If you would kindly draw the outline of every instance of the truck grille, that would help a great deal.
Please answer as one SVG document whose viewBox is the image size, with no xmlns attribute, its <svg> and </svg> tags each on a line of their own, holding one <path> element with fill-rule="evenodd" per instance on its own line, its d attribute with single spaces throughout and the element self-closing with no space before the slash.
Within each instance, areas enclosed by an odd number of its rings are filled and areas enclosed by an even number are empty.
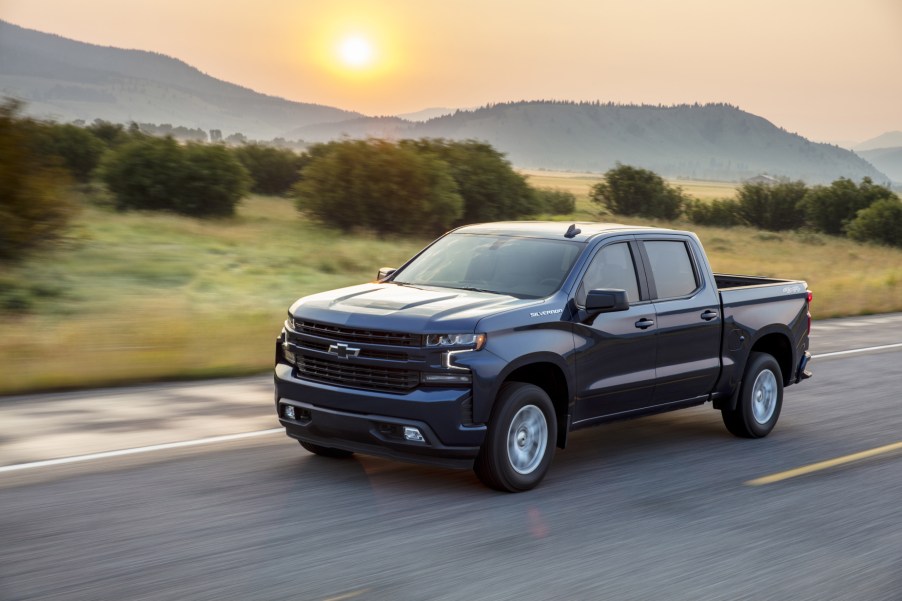
<svg viewBox="0 0 902 601">
<path fill-rule="evenodd" d="M 346 361 L 335 361 L 305 356 L 300 356 L 297 360 L 297 368 L 299 376 L 315 381 L 369 390 L 376 390 L 392 392 L 405 392 L 414 388 L 419 384 L 419 371 L 351 364 Z"/>
<path fill-rule="evenodd" d="M 422 335 L 414 334 L 347 328 L 309 321 L 298 321 L 294 323 L 298 332 L 306 334 L 348 342 L 403 346 L 420 346 Z"/>
</svg>

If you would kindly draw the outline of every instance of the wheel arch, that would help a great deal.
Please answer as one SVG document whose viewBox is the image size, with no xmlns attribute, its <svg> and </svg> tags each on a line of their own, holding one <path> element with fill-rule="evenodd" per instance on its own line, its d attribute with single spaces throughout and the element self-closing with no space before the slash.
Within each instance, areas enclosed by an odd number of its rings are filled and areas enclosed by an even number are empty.
<svg viewBox="0 0 902 601">
<path fill-rule="evenodd" d="M 765 353 L 774 357 L 780 367 L 782 374 L 783 385 L 788 386 L 793 375 L 793 351 L 790 339 L 786 334 L 775 332 L 764 335 L 756 341 L 750 350 L 749 358 L 753 352 Z"/>
<path fill-rule="evenodd" d="M 497 392 L 505 382 L 521 382 L 534 385 L 544 390 L 551 400 L 554 407 L 557 420 L 556 446 L 563 449 L 566 443 L 569 421 L 568 416 L 571 394 L 569 381 L 563 369 L 556 362 L 539 359 L 524 363 L 512 369 L 499 380 Z"/>
</svg>

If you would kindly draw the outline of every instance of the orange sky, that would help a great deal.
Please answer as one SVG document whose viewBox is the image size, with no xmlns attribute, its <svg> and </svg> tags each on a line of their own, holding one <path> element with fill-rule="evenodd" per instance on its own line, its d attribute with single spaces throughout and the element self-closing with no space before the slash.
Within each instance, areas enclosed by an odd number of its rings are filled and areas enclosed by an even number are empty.
<svg viewBox="0 0 902 601">
<path fill-rule="evenodd" d="M 528 99 L 596 100 L 635 103 L 727 102 L 768 119 L 779 126 L 818 141 L 858 142 L 902 126 L 902 0 L 384 0 L 377 2 L 334 0 L 0 0 L 0 17 L 15 24 L 97 44 L 157 51 L 180 59 L 213 76 L 274 95 L 380 115 L 404 113 L 430 107 L 473 107 L 494 102 Z M 341 63 L 340 42 L 352 34 L 370 45 L 369 62 L 354 69 Z"/>
</svg>

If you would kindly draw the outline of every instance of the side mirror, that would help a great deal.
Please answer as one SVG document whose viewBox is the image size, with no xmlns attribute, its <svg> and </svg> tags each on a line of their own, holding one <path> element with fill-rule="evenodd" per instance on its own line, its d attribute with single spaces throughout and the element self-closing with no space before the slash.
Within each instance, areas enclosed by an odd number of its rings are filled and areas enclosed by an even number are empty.
<svg viewBox="0 0 902 601">
<path fill-rule="evenodd" d="M 588 292 L 586 302 L 586 311 L 590 314 L 594 314 L 610 312 L 624 311 L 629 309 L 629 304 L 627 291 L 618 289 L 595 289 Z"/>
<path fill-rule="evenodd" d="M 397 269 L 389 267 L 382 267 L 378 269 L 377 277 L 377 281 L 382 281 L 391 276 Z"/>
</svg>

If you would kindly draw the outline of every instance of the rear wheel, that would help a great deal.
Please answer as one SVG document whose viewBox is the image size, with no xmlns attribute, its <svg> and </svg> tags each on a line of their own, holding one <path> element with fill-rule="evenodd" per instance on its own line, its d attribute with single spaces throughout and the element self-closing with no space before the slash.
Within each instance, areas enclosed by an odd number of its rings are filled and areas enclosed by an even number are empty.
<svg viewBox="0 0 902 601">
<path fill-rule="evenodd" d="M 735 410 L 722 409 L 722 418 L 727 429 L 736 436 L 747 438 L 760 438 L 768 435 L 775 426 L 781 412 L 783 395 L 783 382 L 781 369 L 774 357 L 765 353 L 751 353 L 747 364 Z"/>
<path fill-rule="evenodd" d="M 545 391 L 532 384 L 513 382 L 504 385 L 500 392 L 485 441 L 474 466 L 477 476 L 489 487 L 504 491 L 515 492 L 528 490 L 536 486 L 544 477 L 550 465 L 554 449 L 554 439 L 557 428 L 553 404 Z"/>
<path fill-rule="evenodd" d="M 301 446 L 308 451 L 317 455 L 332 458 L 346 458 L 352 456 L 353 452 L 345 450 L 322 446 L 304 441 L 299 441 Z"/>
</svg>

